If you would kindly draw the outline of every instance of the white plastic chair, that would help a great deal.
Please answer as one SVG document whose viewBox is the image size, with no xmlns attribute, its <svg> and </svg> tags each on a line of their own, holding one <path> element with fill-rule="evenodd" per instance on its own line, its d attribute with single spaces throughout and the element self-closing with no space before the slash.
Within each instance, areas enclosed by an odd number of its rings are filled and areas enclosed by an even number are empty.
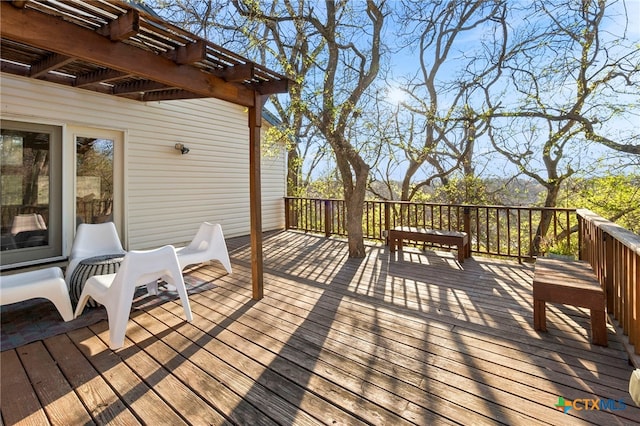
<svg viewBox="0 0 640 426">
<path fill-rule="evenodd" d="M 74 319 L 73 312 L 66 284 L 63 277 L 63 273 L 61 269 L 56 267 L 42 269 L 0 276 L 0 305 L 4 305 L 36 298 L 45 298 L 51 301 L 56 307 L 65 322 Z"/>
<path fill-rule="evenodd" d="M 106 307 L 109 325 L 109 345 L 111 349 L 117 349 L 123 346 L 128 321 L 134 296 L 135 288 L 144 285 L 154 282 L 157 290 L 157 279 L 161 278 L 177 288 L 185 313 L 185 317 L 188 322 L 192 321 L 192 315 L 185 285 L 174 247 L 169 245 L 157 249 L 146 251 L 131 251 L 126 254 L 117 273 L 90 277 L 86 282 L 75 311 L 76 318 L 81 314 L 87 302 L 89 297 Z"/>
<path fill-rule="evenodd" d="M 14 217 L 12 222 L 11 233 L 15 236 L 21 232 L 39 230 L 46 230 L 47 228 L 44 218 L 39 214 L 34 213 L 30 214 L 21 214 Z"/>
<path fill-rule="evenodd" d="M 110 254 L 124 254 L 126 253 L 122 246 L 115 226 L 113 222 L 108 222 L 97 224 L 90 224 L 82 223 L 78 226 L 75 238 L 72 247 L 67 268 L 65 274 L 65 281 L 69 284 L 73 271 L 77 266 L 81 260 L 92 257 Z"/>
<path fill-rule="evenodd" d="M 187 265 L 205 262 L 212 260 L 219 260 L 229 274 L 233 273 L 221 225 L 219 224 L 212 224 L 208 222 L 203 222 L 200 226 L 194 238 L 189 245 L 176 249 L 177 254 L 181 269 L 184 269 Z"/>
</svg>

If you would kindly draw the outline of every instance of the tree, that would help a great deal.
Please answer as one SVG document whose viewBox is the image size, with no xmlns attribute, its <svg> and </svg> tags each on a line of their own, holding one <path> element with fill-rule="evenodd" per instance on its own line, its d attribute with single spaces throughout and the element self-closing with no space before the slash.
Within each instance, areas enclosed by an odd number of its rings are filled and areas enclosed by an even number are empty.
<svg viewBox="0 0 640 426">
<path fill-rule="evenodd" d="M 613 2 L 586 0 L 578 3 L 564 0 L 531 2 L 523 11 L 513 7 L 511 11 L 522 19 L 522 23 L 516 28 L 512 44 L 499 63 L 506 78 L 502 90 L 506 95 L 497 103 L 493 94 L 487 95 L 485 116 L 491 126 L 489 134 L 494 148 L 518 168 L 520 172 L 539 182 L 546 188 L 545 207 L 556 207 L 561 184 L 579 170 L 586 170 L 589 165 L 581 165 L 579 160 L 588 158 L 585 154 L 597 144 L 635 154 L 640 149 L 638 128 L 616 131 L 615 124 L 630 113 L 626 108 L 629 103 L 637 106 L 639 98 L 640 52 L 638 46 L 625 46 L 622 38 L 612 37 L 610 31 L 617 30 L 605 24 L 611 18 Z M 540 240 L 546 233 L 552 217 L 543 213 L 537 232 L 536 243 L 532 249 L 535 255 Z M 617 141 L 610 135 L 617 135 L 622 139 Z"/>
<path fill-rule="evenodd" d="M 371 32 L 363 31 L 364 26 L 351 31 L 340 21 L 350 14 L 345 13 L 346 4 L 339 7 L 332 1 L 327 1 L 326 21 L 322 22 L 313 16 L 309 17 L 316 30 L 326 39 L 327 55 L 324 65 L 325 73 L 322 88 L 322 104 L 317 106 L 311 103 L 307 107 L 306 115 L 319 129 L 333 149 L 342 181 L 347 213 L 347 230 L 350 257 L 360 258 L 365 256 L 362 224 L 364 203 L 370 167 L 365 162 L 347 137 L 348 127 L 359 115 L 358 104 L 365 91 L 372 85 L 379 71 L 382 47 L 381 36 L 384 20 L 384 1 L 377 4 L 373 0 L 368 0 L 366 6 L 366 15 Z M 367 37 L 368 43 L 363 43 L 363 36 Z"/>
<path fill-rule="evenodd" d="M 183 14 L 199 16 L 189 20 L 182 18 L 182 25 L 189 23 L 207 28 L 212 24 L 213 10 L 217 13 L 215 21 L 229 23 L 218 27 L 249 38 L 251 45 L 245 47 L 250 57 L 259 57 L 258 62 L 268 64 L 272 58 L 298 83 L 289 93 L 291 101 L 285 106 L 277 96 L 271 99 L 280 117 L 298 142 L 308 135 L 302 130 L 311 128 L 317 131 L 332 149 L 341 178 L 347 212 L 347 229 L 349 241 L 349 256 L 354 257 L 365 257 L 362 224 L 362 213 L 369 174 L 369 168 L 349 137 L 349 128 L 360 114 L 359 104 L 363 95 L 377 77 L 380 66 L 382 50 L 381 36 L 385 17 L 384 11 L 385 1 L 366 0 L 366 4 L 332 0 L 323 2 L 299 0 L 265 1 L 232 0 L 233 14 L 223 7 L 224 1 L 210 1 L 198 7 L 188 0 L 174 0 L 172 4 L 182 6 L 174 8 Z M 295 182 L 300 174 L 290 171 L 290 181 Z M 290 151 L 290 159 L 299 153 Z M 227 20 L 219 16 L 226 11 Z M 290 166 L 295 169 L 297 163 Z"/>
<path fill-rule="evenodd" d="M 492 58 L 480 61 L 472 57 L 473 52 L 481 50 L 485 54 L 498 55 L 503 48 L 506 37 L 502 37 L 506 23 L 506 3 L 499 1 L 470 0 L 451 2 L 434 1 L 428 4 L 415 0 L 404 0 L 400 21 L 401 35 L 408 46 L 415 46 L 419 66 L 417 72 L 403 85 L 408 99 L 400 105 L 410 117 L 400 123 L 404 129 L 401 133 L 409 136 L 396 145 L 404 152 L 407 164 L 402 182 L 400 199 L 409 201 L 420 189 L 438 179 L 442 185 L 446 185 L 451 175 L 458 170 L 464 176 L 474 178 L 473 156 L 475 141 L 487 130 L 485 121 L 475 114 L 472 108 L 476 91 L 481 81 L 487 89 L 494 83 L 498 63 Z M 434 171 L 421 180 L 414 181 L 417 173 L 427 163 Z"/>
</svg>

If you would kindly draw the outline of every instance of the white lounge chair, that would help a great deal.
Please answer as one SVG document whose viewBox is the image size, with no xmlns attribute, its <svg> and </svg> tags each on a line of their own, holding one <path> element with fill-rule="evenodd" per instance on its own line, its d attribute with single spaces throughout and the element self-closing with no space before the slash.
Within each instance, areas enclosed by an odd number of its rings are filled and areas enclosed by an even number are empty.
<svg viewBox="0 0 640 426">
<path fill-rule="evenodd" d="M 144 251 L 131 251 L 126 254 L 117 273 L 90 277 L 86 282 L 75 311 L 76 318 L 81 314 L 87 302 L 90 297 L 106 307 L 109 325 L 109 345 L 111 349 L 117 349 L 123 346 L 129 316 L 136 287 L 154 283 L 157 291 L 157 279 L 161 278 L 171 285 L 175 286 L 181 299 L 187 321 L 192 321 L 192 314 L 185 285 L 174 247 L 169 245 L 154 250 Z"/>
<path fill-rule="evenodd" d="M 12 222 L 11 233 L 14 236 L 22 232 L 28 231 L 41 230 L 46 230 L 47 228 L 46 224 L 42 215 L 33 213 L 31 214 L 21 214 L 14 217 Z"/>
<path fill-rule="evenodd" d="M 126 253 L 122 246 L 115 226 L 113 222 L 106 222 L 98 224 L 89 224 L 83 223 L 78 226 L 75 238 L 72 247 L 67 268 L 66 267 L 65 278 L 68 286 L 74 270 L 81 260 L 97 256 L 113 254 L 124 254 Z"/>
<path fill-rule="evenodd" d="M 0 305 L 4 305 L 36 298 L 45 298 L 53 302 L 65 322 L 73 319 L 73 312 L 66 284 L 64 278 L 62 270 L 56 266 L 48 268 L 0 276 Z"/>
<path fill-rule="evenodd" d="M 181 269 L 191 264 L 206 262 L 212 260 L 219 260 L 229 274 L 233 273 L 221 225 L 219 224 L 212 224 L 208 222 L 203 222 L 200 226 L 194 238 L 189 245 L 176 249 L 177 254 Z"/>
</svg>

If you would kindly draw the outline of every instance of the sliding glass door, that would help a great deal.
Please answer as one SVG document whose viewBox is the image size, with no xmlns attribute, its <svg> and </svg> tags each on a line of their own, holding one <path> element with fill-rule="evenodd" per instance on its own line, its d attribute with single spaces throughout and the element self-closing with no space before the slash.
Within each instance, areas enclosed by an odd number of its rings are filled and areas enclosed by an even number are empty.
<svg viewBox="0 0 640 426">
<path fill-rule="evenodd" d="M 35 261 L 62 256 L 62 128 L 56 126 L 17 122 L 3 120 L 1 124 L 0 151 L 0 193 L 1 227 L 0 262 L 3 269 L 8 265 L 28 264 Z"/>
</svg>

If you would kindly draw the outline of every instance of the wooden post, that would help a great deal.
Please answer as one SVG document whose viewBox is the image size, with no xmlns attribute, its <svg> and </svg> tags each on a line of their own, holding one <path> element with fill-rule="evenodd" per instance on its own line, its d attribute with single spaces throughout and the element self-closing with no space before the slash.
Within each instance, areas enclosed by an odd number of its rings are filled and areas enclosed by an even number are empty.
<svg viewBox="0 0 640 426">
<path fill-rule="evenodd" d="M 291 226 L 290 223 L 290 201 L 288 197 L 284 197 L 284 201 L 285 221 L 285 230 L 289 230 Z"/>
<path fill-rule="evenodd" d="M 264 294 L 263 285 L 263 264 L 262 241 L 261 193 L 261 138 L 262 108 L 266 97 L 263 97 L 259 92 L 254 92 L 254 105 L 248 108 L 249 128 L 249 147 L 250 151 L 249 160 L 250 186 L 250 211 L 251 245 L 252 285 L 253 294 L 252 297 L 256 301 L 262 299 Z"/>
<path fill-rule="evenodd" d="M 331 200 L 324 200 L 324 225 L 325 237 L 327 238 L 331 237 L 332 223 Z"/>
<path fill-rule="evenodd" d="M 584 236 L 585 228 L 584 219 L 578 214 L 577 213 L 578 225 L 578 259 L 583 261 L 585 257 L 583 245 L 584 243 Z"/>
<path fill-rule="evenodd" d="M 629 333 L 630 342 L 635 346 L 635 354 L 640 354 L 640 291 L 638 288 L 640 284 L 640 253 L 633 253 L 631 250 L 627 250 L 629 258 L 627 265 L 628 281 L 631 285 L 632 293 L 630 301 L 632 305 L 632 327 Z"/>
<path fill-rule="evenodd" d="M 464 207 L 463 210 L 463 231 L 468 234 L 469 243 L 468 241 L 467 252 L 467 257 L 470 257 L 472 248 L 471 246 L 472 240 L 471 231 L 471 227 L 470 208 L 468 207 Z"/>
</svg>

